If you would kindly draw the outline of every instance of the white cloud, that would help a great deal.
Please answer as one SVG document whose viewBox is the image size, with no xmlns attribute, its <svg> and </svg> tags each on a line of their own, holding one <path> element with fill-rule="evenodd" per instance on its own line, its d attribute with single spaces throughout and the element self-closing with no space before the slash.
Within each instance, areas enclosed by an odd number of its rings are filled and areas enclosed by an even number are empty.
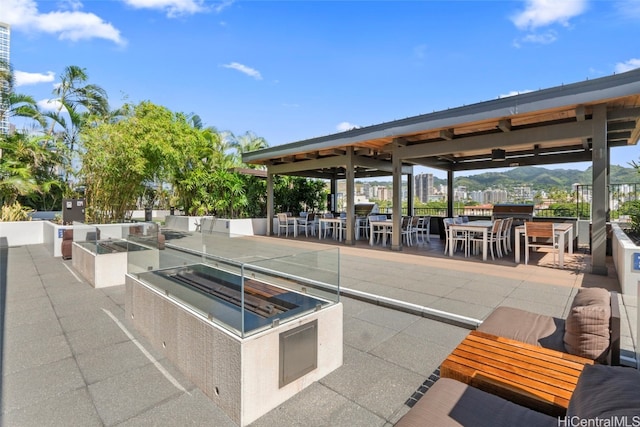
<svg viewBox="0 0 640 427">
<path fill-rule="evenodd" d="M 615 71 L 616 73 L 620 73 L 628 71 L 635 69 L 640 68 L 640 58 L 635 58 L 619 63 L 618 62 L 615 66 Z"/>
<path fill-rule="evenodd" d="M 359 128 L 359 126 L 353 124 L 345 121 L 340 123 L 336 126 L 337 131 L 342 132 L 350 130 L 355 128 Z"/>
<path fill-rule="evenodd" d="M 75 41 L 87 39 L 99 38 L 109 40 L 121 46 L 127 43 L 121 36 L 120 31 L 111 24 L 106 22 L 95 14 L 78 11 L 82 4 L 76 1 L 64 3 L 62 10 L 45 13 L 39 13 L 35 0 L 2 0 L 3 4 L 0 8 L 0 21 L 10 24 L 13 30 L 31 32 L 53 34 L 57 35 L 59 39 Z"/>
<path fill-rule="evenodd" d="M 533 92 L 533 90 L 530 90 L 526 89 L 528 90 L 518 91 L 511 91 L 508 93 L 499 95 L 499 98 L 504 98 L 513 96 L 526 93 Z"/>
<path fill-rule="evenodd" d="M 160 10 L 166 12 L 167 16 L 171 18 L 187 15 L 191 15 L 202 12 L 209 11 L 205 4 L 204 0 L 122 0 L 128 5 L 137 9 L 149 9 Z"/>
<path fill-rule="evenodd" d="M 624 18 L 628 18 L 635 19 L 640 18 L 640 1 L 636 0 L 620 0 L 614 3 L 616 7 L 620 16 Z"/>
<path fill-rule="evenodd" d="M 16 86 L 34 85 L 35 84 L 50 82 L 54 81 L 55 77 L 55 73 L 53 71 L 49 71 L 45 74 L 39 73 L 32 73 L 20 71 L 15 71 L 14 74 L 15 82 Z"/>
<path fill-rule="evenodd" d="M 226 68 L 234 69 L 243 73 L 258 80 L 262 80 L 261 72 L 245 65 L 235 62 L 231 63 L 222 65 L 225 69 Z"/>
<path fill-rule="evenodd" d="M 587 0 L 526 0 L 526 6 L 524 10 L 511 18 L 512 22 L 520 29 L 524 30 L 547 26 L 556 23 L 567 26 L 570 19 L 581 14 L 586 10 Z"/>
<path fill-rule="evenodd" d="M 62 106 L 62 111 L 66 111 L 66 110 L 59 101 L 60 100 L 54 99 L 44 99 L 39 101 L 38 100 L 37 104 L 40 109 L 44 111 L 58 111 Z"/>
<path fill-rule="evenodd" d="M 557 40 L 557 33 L 554 31 L 548 31 L 541 34 L 536 34 L 532 33 L 525 36 L 520 40 L 525 43 L 546 44 L 551 44 Z"/>
</svg>

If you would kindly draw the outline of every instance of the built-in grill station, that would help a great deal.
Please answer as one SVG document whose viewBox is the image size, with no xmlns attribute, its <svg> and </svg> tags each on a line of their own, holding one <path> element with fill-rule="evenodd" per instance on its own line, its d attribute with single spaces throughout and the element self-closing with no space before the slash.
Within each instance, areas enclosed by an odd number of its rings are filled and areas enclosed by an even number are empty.
<svg viewBox="0 0 640 427">
<path fill-rule="evenodd" d="M 502 219 L 510 217 L 514 218 L 513 226 L 522 225 L 524 222 L 533 220 L 533 216 L 534 204 L 496 204 L 493 208 L 493 219 Z"/>
</svg>

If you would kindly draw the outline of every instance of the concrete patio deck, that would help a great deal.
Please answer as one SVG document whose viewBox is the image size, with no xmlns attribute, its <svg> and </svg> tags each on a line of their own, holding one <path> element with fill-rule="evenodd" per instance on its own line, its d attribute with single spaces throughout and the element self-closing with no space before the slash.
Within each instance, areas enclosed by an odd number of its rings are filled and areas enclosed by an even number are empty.
<svg viewBox="0 0 640 427">
<path fill-rule="evenodd" d="M 564 318 L 577 288 L 597 286 L 615 290 L 618 285 L 614 273 L 606 277 L 584 273 L 589 257 L 578 253 L 565 270 L 545 267 L 545 258 L 537 258 L 532 265 L 517 265 L 508 259 L 484 262 L 459 256 L 445 258 L 439 241 L 395 252 L 359 242 L 356 246 L 346 246 L 330 240 L 256 237 L 256 244 L 265 247 L 295 246 L 315 250 L 335 246 L 340 248 L 340 279 L 346 295 L 357 295 L 359 299 L 344 296 L 344 365 L 256 421 L 253 426 L 390 426 L 398 420 L 437 374 L 439 365 L 468 333 L 467 329 L 402 311 L 405 307 L 423 306 L 481 320 L 499 305 L 509 305 Z M 137 333 L 124 317 L 124 286 L 94 289 L 73 270 L 71 262 L 52 257 L 43 245 L 9 248 L 4 335 L 4 359 L 2 377 L 2 426 L 133 426 L 144 425 L 167 426 L 183 425 L 234 426 L 231 421 Z M 622 350 L 629 356 L 636 350 L 637 299 L 622 295 Z M 198 248 L 199 236 L 186 234 L 167 243 Z M 396 310 L 375 303 L 379 300 L 394 305 Z"/>
</svg>

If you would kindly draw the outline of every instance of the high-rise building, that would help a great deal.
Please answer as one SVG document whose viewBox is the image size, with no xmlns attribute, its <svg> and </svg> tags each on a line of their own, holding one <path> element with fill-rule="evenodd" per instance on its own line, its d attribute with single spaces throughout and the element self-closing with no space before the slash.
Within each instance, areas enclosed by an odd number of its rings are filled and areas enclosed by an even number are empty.
<svg viewBox="0 0 640 427">
<path fill-rule="evenodd" d="M 415 197 L 417 197 L 419 201 L 425 203 L 429 201 L 429 196 L 434 194 L 433 187 L 433 174 L 419 174 L 414 177 L 414 193 Z"/>
<path fill-rule="evenodd" d="M 0 22 L 0 67 L 5 67 L 5 70 L 8 69 L 10 62 L 10 25 Z M 0 99 L 0 134 L 8 134 L 9 132 L 8 101 L 4 99 Z"/>
</svg>

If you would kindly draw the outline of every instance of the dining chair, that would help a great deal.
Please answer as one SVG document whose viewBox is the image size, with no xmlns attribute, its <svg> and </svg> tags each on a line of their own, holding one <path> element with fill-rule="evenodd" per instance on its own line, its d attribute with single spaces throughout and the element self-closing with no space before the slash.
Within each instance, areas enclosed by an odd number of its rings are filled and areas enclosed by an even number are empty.
<svg viewBox="0 0 640 427">
<path fill-rule="evenodd" d="M 421 218 L 417 216 L 412 216 L 411 219 L 409 236 L 411 241 L 411 245 L 415 241 L 416 244 L 418 244 L 418 225 L 421 220 Z"/>
<path fill-rule="evenodd" d="M 410 216 L 403 216 L 401 220 L 401 238 L 405 241 L 407 246 L 411 246 L 411 225 L 412 217 Z"/>
<path fill-rule="evenodd" d="M 363 237 L 367 239 L 369 238 L 369 217 L 360 217 L 356 219 L 357 226 L 357 230 L 356 230 L 358 238 Z"/>
<path fill-rule="evenodd" d="M 303 227 L 305 231 L 305 236 L 308 237 L 309 233 L 309 229 L 311 229 L 311 235 L 314 236 L 315 234 L 315 230 L 314 225 L 316 221 L 315 218 L 315 213 L 305 213 L 304 217 L 299 218 L 299 225 Z"/>
<path fill-rule="evenodd" d="M 445 218 L 443 222 L 445 229 L 445 234 L 446 238 L 445 243 L 445 255 L 448 251 L 450 242 L 451 240 L 453 243 L 453 252 L 457 251 L 458 243 L 461 247 L 467 257 L 468 255 L 468 233 L 465 231 L 455 231 L 450 229 L 450 225 L 461 224 L 461 220 L 457 220 L 454 218 Z"/>
<path fill-rule="evenodd" d="M 526 221 L 525 224 L 525 264 L 528 264 L 529 256 L 529 249 L 549 248 L 552 249 L 553 257 L 553 264 L 555 265 L 556 252 L 558 251 L 558 244 L 552 222 L 540 222 Z"/>
<path fill-rule="evenodd" d="M 322 236 L 322 238 L 326 238 L 328 234 L 332 232 L 332 225 L 327 223 L 324 223 L 319 229 L 320 236 Z M 323 218 L 326 219 L 330 219 L 334 218 L 334 217 L 333 213 L 328 212 L 323 214 Z"/>
<path fill-rule="evenodd" d="M 501 258 L 503 256 L 501 248 L 502 242 L 500 238 L 502 233 L 503 223 L 503 218 L 494 220 L 490 230 L 488 231 L 487 236 L 487 248 L 489 249 L 492 259 L 495 260 L 495 255 Z M 477 252 L 479 243 L 480 245 L 483 241 L 483 237 L 482 233 L 473 233 L 469 238 L 470 244 L 472 243 L 474 248 L 474 252 Z"/>
<path fill-rule="evenodd" d="M 513 221 L 513 217 L 508 217 L 504 219 L 503 223 L 502 234 L 501 232 L 502 249 L 504 254 L 508 254 L 512 251 L 511 242 L 511 234 Z"/>
<path fill-rule="evenodd" d="M 417 225 L 415 228 L 416 234 L 416 240 L 420 243 L 424 243 L 426 238 L 427 242 L 431 243 L 430 236 L 430 224 L 431 216 L 424 216 L 419 218 Z"/>
<path fill-rule="evenodd" d="M 293 226 L 289 220 L 289 216 L 285 213 L 278 213 L 277 215 L 278 229 L 278 236 L 282 235 L 281 234 L 281 230 L 284 228 L 285 230 L 285 234 L 288 238 L 289 228 Z"/>
</svg>

